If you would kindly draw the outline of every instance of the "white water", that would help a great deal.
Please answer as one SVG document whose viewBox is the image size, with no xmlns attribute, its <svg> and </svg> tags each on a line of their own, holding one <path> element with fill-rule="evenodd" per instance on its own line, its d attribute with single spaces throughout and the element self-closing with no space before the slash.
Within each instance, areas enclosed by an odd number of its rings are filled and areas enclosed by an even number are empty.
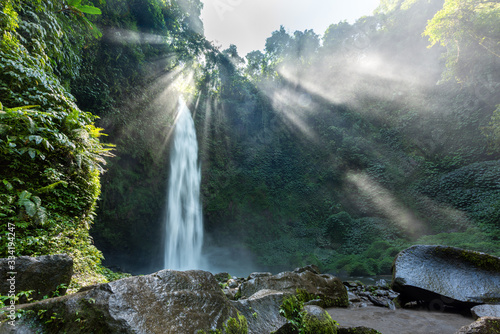
<svg viewBox="0 0 500 334">
<path fill-rule="evenodd" d="M 168 189 L 168 202 L 166 222 L 166 232 L 164 265 L 165 269 L 185 270 L 192 269 L 200 269 L 201 263 L 201 252 L 203 241 L 203 232 L 202 211 L 200 201 L 200 186 L 201 176 L 198 161 L 198 147 L 194 124 L 191 114 L 184 101 L 179 97 L 178 113 L 170 159 L 171 168 Z"/>
</svg>

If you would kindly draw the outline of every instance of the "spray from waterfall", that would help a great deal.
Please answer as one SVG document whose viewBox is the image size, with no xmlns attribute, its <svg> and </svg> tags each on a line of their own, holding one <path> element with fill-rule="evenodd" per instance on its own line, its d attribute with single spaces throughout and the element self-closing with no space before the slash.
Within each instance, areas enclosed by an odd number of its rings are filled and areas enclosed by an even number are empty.
<svg viewBox="0 0 500 334">
<path fill-rule="evenodd" d="M 179 98 L 177 121 L 175 127 L 170 159 L 170 176 L 168 186 L 168 201 L 167 206 L 164 266 L 167 269 L 183 270 L 194 269 L 200 269 L 201 265 L 203 234 L 202 209 L 200 202 L 200 184 L 201 178 L 200 167 L 198 163 L 198 147 L 194 123 L 189 110 L 182 98 Z"/>
</svg>

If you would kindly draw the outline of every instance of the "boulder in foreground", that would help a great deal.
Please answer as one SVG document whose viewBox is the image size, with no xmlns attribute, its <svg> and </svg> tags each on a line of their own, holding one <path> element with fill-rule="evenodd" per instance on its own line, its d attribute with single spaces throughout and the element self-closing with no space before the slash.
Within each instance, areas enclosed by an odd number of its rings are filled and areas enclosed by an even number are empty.
<svg viewBox="0 0 500 334">
<path fill-rule="evenodd" d="M 224 295 L 213 275 L 204 271 L 184 271 L 163 270 L 153 274 L 126 278 L 97 286 L 85 291 L 21 306 L 26 311 L 24 316 L 15 322 L 15 328 L 5 321 L 0 327 L 0 333 L 42 333 L 142 333 L 146 334 L 191 333 L 221 329 L 230 317 L 237 319 L 238 313 Z"/>
<path fill-rule="evenodd" d="M 44 296 L 51 297 L 57 291 L 60 295 L 65 294 L 66 290 L 70 283 L 73 273 L 73 261 L 71 257 L 65 254 L 60 254 L 56 255 L 49 255 L 36 257 L 24 256 L 13 258 L 0 258 L 0 295 L 8 296 L 11 289 L 11 282 L 16 294 L 22 291 L 34 290 L 30 297 L 34 300 L 41 300 Z M 25 296 L 21 296 L 19 302 L 23 303 L 27 301 Z"/>
<path fill-rule="evenodd" d="M 477 320 L 470 325 L 462 327 L 456 334 L 496 334 L 500 333 L 500 318 L 488 317 L 484 317 Z"/>
<path fill-rule="evenodd" d="M 434 302 L 437 307 L 447 304 L 478 304 L 500 302 L 500 258 L 486 254 L 452 247 L 421 245 L 416 245 L 400 252 L 394 262 L 392 288 L 401 294 L 400 298 L 404 302 L 416 300 Z"/>
</svg>

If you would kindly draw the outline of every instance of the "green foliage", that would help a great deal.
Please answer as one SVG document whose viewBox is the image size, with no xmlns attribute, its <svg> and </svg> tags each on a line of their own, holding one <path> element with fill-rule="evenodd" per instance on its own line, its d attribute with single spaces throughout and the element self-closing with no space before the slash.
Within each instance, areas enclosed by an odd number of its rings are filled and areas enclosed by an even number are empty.
<svg viewBox="0 0 500 334">
<path fill-rule="evenodd" d="M 449 71 L 448 76 L 454 76 L 460 81 L 469 81 L 471 77 L 478 74 L 478 61 L 493 61 L 500 56 L 500 49 L 498 45 L 498 40 L 500 17 L 500 4 L 494 2 L 459 0 L 446 0 L 442 9 L 429 21 L 424 34 L 428 36 L 432 45 L 439 43 L 447 48 L 447 64 Z"/>
<path fill-rule="evenodd" d="M 15 234 L 14 249 L 7 247 L 8 242 L 1 242 L 0 255 L 42 255 L 67 253 L 74 259 L 75 267 L 74 287 L 104 280 L 103 276 L 97 273 L 103 255 L 92 245 L 89 229 L 94 217 L 96 201 L 100 193 L 99 174 L 103 171 L 104 157 L 109 156 L 112 145 L 100 143 L 101 129 L 94 125 L 95 116 L 78 108 L 63 82 L 79 73 L 81 49 L 85 42 L 85 27 L 77 21 L 69 19 L 65 14 L 58 12 L 61 4 L 52 0 L 20 2 L 17 6 L 9 3 L 4 8 L 12 20 L 2 21 L 7 27 L 1 40 L 0 57 L 0 101 L 0 164 L 2 168 L 2 180 L 0 193 L 1 239 L 7 239 L 9 231 Z"/>
<path fill-rule="evenodd" d="M 229 318 L 227 322 L 223 325 L 224 331 L 224 333 L 229 334 L 244 334 L 248 333 L 248 327 L 247 320 L 244 315 L 238 314 L 237 319 L 235 318 Z"/>
<path fill-rule="evenodd" d="M 304 333 L 304 329 L 303 318 L 305 314 L 302 309 L 304 304 L 305 303 L 294 295 L 293 295 L 284 299 L 280 306 L 279 313 L 283 316 L 292 324 L 299 330 L 299 333 Z"/>
</svg>

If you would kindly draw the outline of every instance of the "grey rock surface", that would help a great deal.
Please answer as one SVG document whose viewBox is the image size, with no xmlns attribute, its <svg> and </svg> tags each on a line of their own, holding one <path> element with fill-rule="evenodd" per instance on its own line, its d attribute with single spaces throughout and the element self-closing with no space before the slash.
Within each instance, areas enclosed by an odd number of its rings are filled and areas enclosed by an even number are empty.
<svg viewBox="0 0 500 334">
<path fill-rule="evenodd" d="M 241 294 L 242 298 L 248 297 L 261 290 L 273 290 L 294 293 L 299 289 L 324 300 L 326 304 L 324 307 L 338 306 L 343 307 L 348 306 L 348 300 L 347 291 L 341 280 L 332 275 L 325 274 L 319 275 L 309 271 L 304 271 L 299 273 L 295 272 L 284 272 L 271 276 L 257 277 L 244 282 L 240 287 Z"/>
<path fill-rule="evenodd" d="M 72 258 L 65 254 L 52 255 L 35 257 L 25 256 L 17 257 L 12 259 L 4 258 L 0 258 L 0 294 L 5 296 L 9 295 L 9 291 L 11 291 L 11 282 L 16 294 L 22 291 L 35 290 L 30 296 L 34 300 L 40 300 L 45 296 L 52 297 L 54 292 L 63 284 L 67 287 L 70 283 L 73 272 L 73 262 Z M 63 294 L 66 292 L 66 288 L 60 288 L 58 293 Z M 22 297 L 19 302 L 21 303 L 26 302 L 26 298 Z"/>
<path fill-rule="evenodd" d="M 394 262 L 393 272 L 392 289 L 400 293 L 403 300 L 433 300 L 440 301 L 446 304 L 453 304 L 457 302 L 475 304 L 488 303 L 494 301 L 500 301 L 500 258 L 486 254 L 457 248 L 441 246 L 417 245 L 400 252 Z"/>
<path fill-rule="evenodd" d="M 204 271 L 184 271 L 163 270 L 153 274 L 126 278 L 97 286 L 91 289 L 77 293 L 21 306 L 25 310 L 33 310 L 32 316 L 17 320 L 14 332 L 8 322 L 0 324 L 0 333 L 16 333 L 28 326 L 39 329 L 39 333 L 120 333 L 153 334 L 182 333 L 193 334 L 200 330 L 206 331 L 218 329 L 231 317 L 237 318 L 237 310 L 224 295 L 213 275 Z M 40 310 L 44 310 L 42 320 L 37 316 Z M 52 322 L 45 322 L 52 317 L 56 317 Z"/>
<path fill-rule="evenodd" d="M 500 333 L 500 318 L 488 317 L 484 317 L 477 320 L 473 323 L 469 325 L 463 327 L 458 330 L 455 334 L 496 334 Z"/>
<path fill-rule="evenodd" d="M 472 308 L 471 310 L 472 316 L 476 319 L 483 317 L 489 316 L 490 317 L 495 317 L 500 318 L 500 305 L 492 305 L 484 304 L 482 305 L 478 305 Z"/>
<path fill-rule="evenodd" d="M 245 316 L 247 320 L 249 333 L 261 334 L 262 333 L 269 333 L 278 329 L 286 323 L 287 319 L 279 314 L 279 308 L 285 298 L 292 294 L 286 292 L 271 290 L 260 290 L 247 299 L 243 299 L 231 302 L 241 314 Z"/>
</svg>

